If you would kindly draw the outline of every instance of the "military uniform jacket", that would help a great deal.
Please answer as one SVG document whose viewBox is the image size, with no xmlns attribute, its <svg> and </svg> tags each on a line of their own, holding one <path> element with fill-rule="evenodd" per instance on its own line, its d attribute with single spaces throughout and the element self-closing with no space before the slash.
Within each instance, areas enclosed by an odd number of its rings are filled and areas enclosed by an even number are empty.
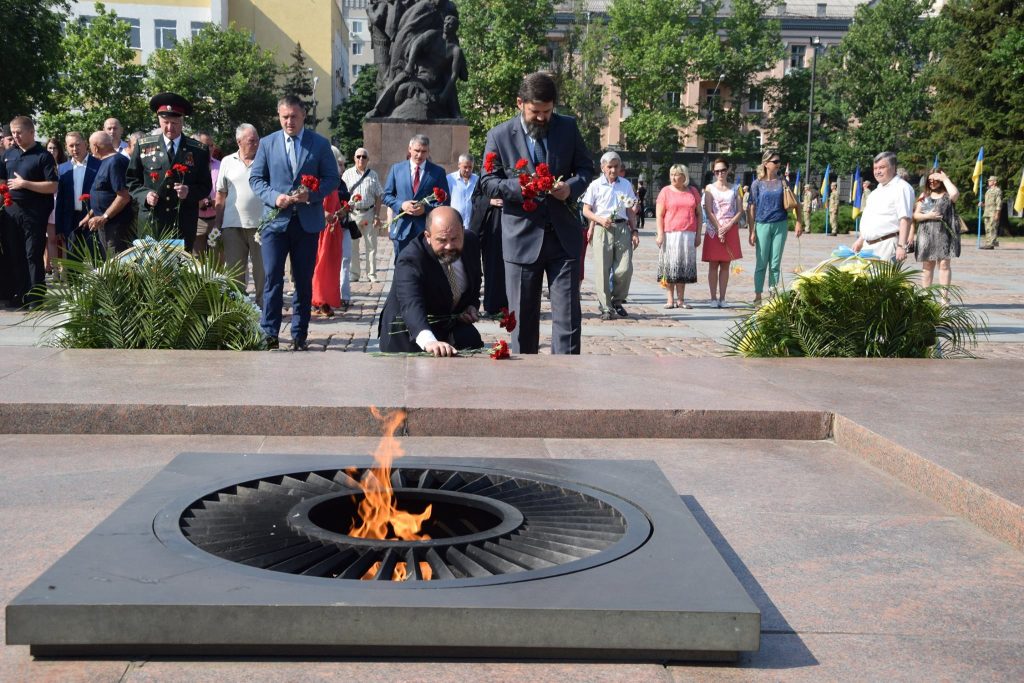
<svg viewBox="0 0 1024 683">
<path fill-rule="evenodd" d="M 1001 190 L 998 186 L 987 190 L 984 199 L 984 217 L 989 218 L 998 218 L 1003 200 Z"/>
<path fill-rule="evenodd" d="M 179 139 L 174 160 L 169 160 L 163 136 L 159 134 L 142 138 L 135 147 L 127 170 L 126 179 L 128 188 L 140 207 L 140 221 L 162 226 L 172 226 L 180 219 L 179 228 L 183 235 L 195 235 L 200 201 L 211 193 L 212 185 L 208 148 L 198 141 L 183 135 Z M 188 196 L 179 203 L 174 187 L 175 183 L 181 183 L 189 187 Z M 147 194 L 151 191 L 157 192 L 159 199 L 155 207 L 150 207 L 146 202 Z M 180 164 L 187 168 L 183 173 L 173 169 L 174 164 Z"/>
</svg>

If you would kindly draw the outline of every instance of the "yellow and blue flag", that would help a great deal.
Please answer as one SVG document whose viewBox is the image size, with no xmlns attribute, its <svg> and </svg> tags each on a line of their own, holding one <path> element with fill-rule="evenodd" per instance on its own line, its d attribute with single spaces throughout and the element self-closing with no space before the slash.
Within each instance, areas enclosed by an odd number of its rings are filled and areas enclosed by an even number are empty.
<svg viewBox="0 0 1024 683">
<path fill-rule="evenodd" d="M 1019 213 L 1024 212 L 1024 171 L 1022 171 L 1020 184 L 1016 196 L 1014 204 L 1014 210 Z"/>
<path fill-rule="evenodd" d="M 937 152 L 934 158 L 934 160 L 932 169 L 934 170 L 939 168 L 939 156 Z"/>
<path fill-rule="evenodd" d="M 863 192 L 860 168 L 858 164 L 854 178 L 854 186 L 852 191 L 853 197 L 851 204 L 852 204 L 852 217 L 855 221 L 862 212 L 862 206 Z"/>
<path fill-rule="evenodd" d="M 983 172 L 984 149 L 982 146 L 979 151 L 972 176 L 973 180 L 973 190 L 976 195 L 979 191 L 980 182 Z"/>
<path fill-rule="evenodd" d="M 822 202 L 827 201 L 829 188 L 830 164 L 827 164 L 822 183 L 820 189 L 820 194 L 822 197 Z"/>
</svg>

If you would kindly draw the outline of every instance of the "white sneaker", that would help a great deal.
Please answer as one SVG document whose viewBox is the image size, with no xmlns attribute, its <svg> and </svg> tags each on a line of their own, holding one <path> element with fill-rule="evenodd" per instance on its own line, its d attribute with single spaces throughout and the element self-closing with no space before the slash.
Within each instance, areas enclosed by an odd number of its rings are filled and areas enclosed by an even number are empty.
<svg viewBox="0 0 1024 683">
<path fill-rule="evenodd" d="M 717 307 L 721 309 L 728 308 L 729 308 L 729 306 L 723 299 L 719 299 L 717 303 Z"/>
</svg>

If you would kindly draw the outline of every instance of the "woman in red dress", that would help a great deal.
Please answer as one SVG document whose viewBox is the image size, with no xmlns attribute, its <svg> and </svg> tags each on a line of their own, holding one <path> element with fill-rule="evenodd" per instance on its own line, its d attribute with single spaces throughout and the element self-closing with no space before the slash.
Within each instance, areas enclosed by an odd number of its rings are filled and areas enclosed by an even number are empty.
<svg viewBox="0 0 1024 683">
<path fill-rule="evenodd" d="M 323 201 L 325 216 L 325 228 L 320 234 L 316 262 L 313 279 L 312 314 L 319 317 L 333 317 L 334 309 L 341 308 L 341 268 L 343 252 L 344 222 L 348 212 L 346 208 L 349 193 L 343 181 L 337 190 L 330 193 Z M 344 158 L 336 148 L 332 148 L 338 161 L 339 173 L 344 171 Z"/>
</svg>

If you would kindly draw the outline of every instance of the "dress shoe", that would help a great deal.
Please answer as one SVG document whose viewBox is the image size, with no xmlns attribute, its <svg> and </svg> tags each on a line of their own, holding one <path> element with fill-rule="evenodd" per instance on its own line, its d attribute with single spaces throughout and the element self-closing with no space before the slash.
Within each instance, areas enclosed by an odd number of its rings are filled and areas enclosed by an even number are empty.
<svg viewBox="0 0 1024 683">
<path fill-rule="evenodd" d="M 378 282 L 378 279 L 376 275 L 372 274 L 371 273 L 368 277 L 369 282 L 374 283 Z"/>
<path fill-rule="evenodd" d="M 621 304 L 614 304 L 613 307 L 617 315 L 621 317 L 628 317 L 629 315 Z"/>
<path fill-rule="evenodd" d="M 307 340 L 303 339 L 301 340 L 292 340 L 291 345 L 291 349 L 294 351 L 305 351 L 309 350 L 309 344 Z"/>
<path fill-rule="evenodd" d="M 614 319 L 614 315 L 609 311 L 603 311 L 600 316 L 602 321 L 610 321 Z"/>
<path fill-rule="evenodd" d="M 279 339 L 276 337 L 268 337 L 265 341 L 267 350 L 273 350 L 279 348 Z"/>
</svg>

